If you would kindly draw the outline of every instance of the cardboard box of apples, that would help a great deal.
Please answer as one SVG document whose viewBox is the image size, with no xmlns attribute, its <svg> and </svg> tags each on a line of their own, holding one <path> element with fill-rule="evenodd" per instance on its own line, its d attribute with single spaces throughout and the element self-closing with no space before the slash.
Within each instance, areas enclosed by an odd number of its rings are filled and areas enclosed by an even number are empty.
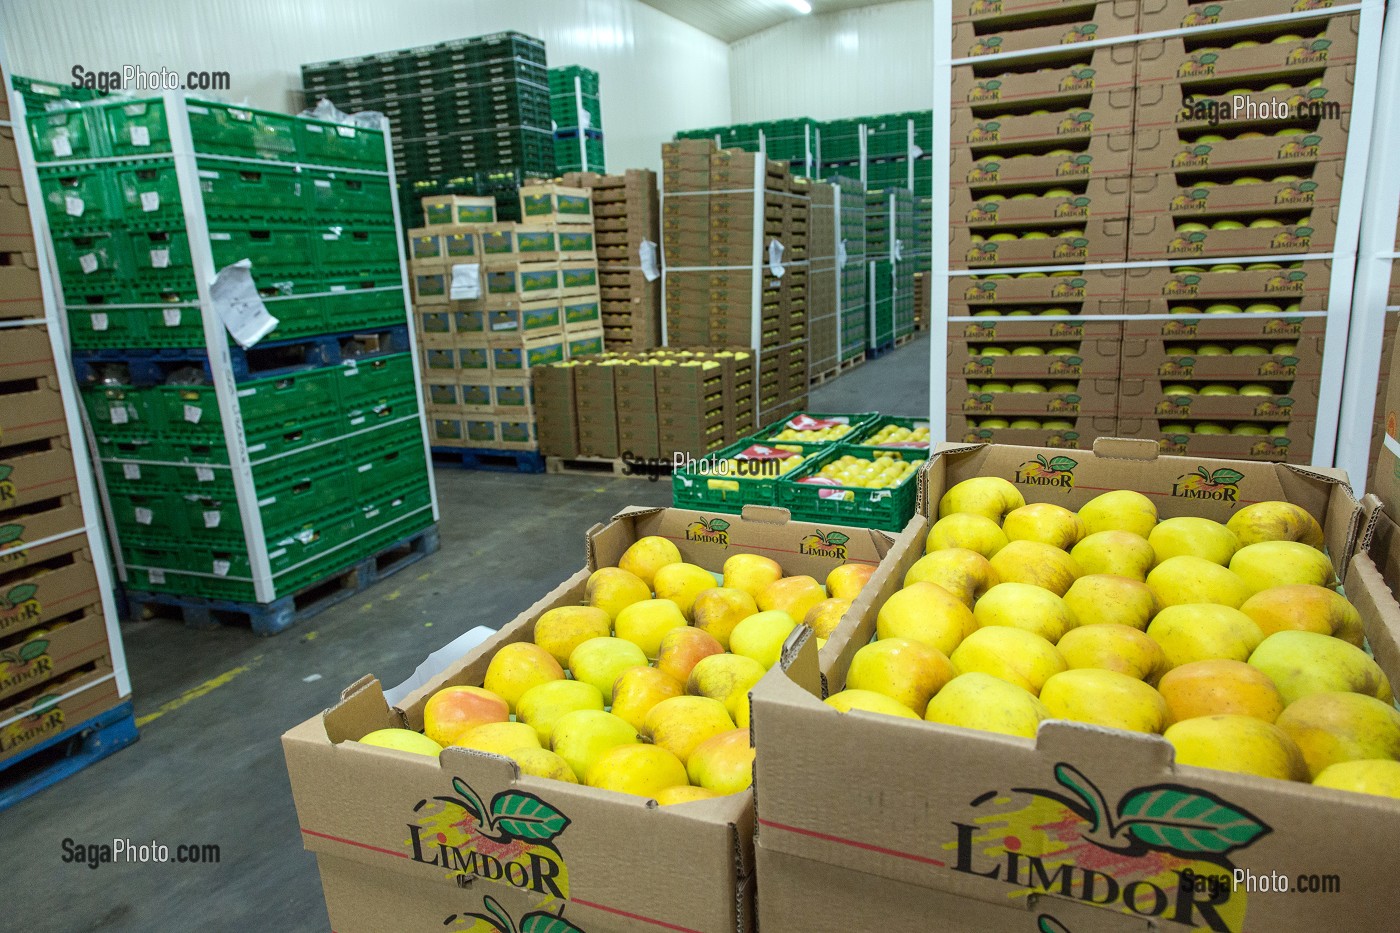
<svg viewBox="0 0 1400 933">
<path fill-rule="evenodd" d="M 749 507 L 742 516 L 671 509 L 632 509 L 587 533 L 587 567 L 392 707 L 372 676 L 348 687 L 337 705 L 286 733 L 283 743 L 305 845 L 318 855 L 332 927 L 340 933 L 403 933 L 407 930 L 584 931 L 679 930 L 726 933 L 753 930 L 753 804 L 748 689 L 774 665 L 810 663 L 803 680 L 819 678 L 815 655 L 780 659 L 785 640 L 804 621 L 822 636 L 831 634 L 886 556 L 922 542 L 922 517 L 907 535 L 790 521 L 786 510 Z"/>
<path fill-rule="evenodd" d="M 800 679 L 816 646 L 799 631 L 787 673 L 771 670 L 754 689 L 759 885 L 801 883 L 803 865 L 813 865 L 827 917 L 873 929 L 902 929 L 893 907 L 887 925 L 867 896 L 871 876 L 932 904 L 948 893 L 1001 906 L 1031 908 L 1024 929 L 1079 929 L 1055 913 L 1090 906 L 1111 912 L 1128 929 L 1245 930 L 1394 929 L 1393 911 L 1368 895 L 1389 883 L 1400 817 L 1400 721 L 1389 686 L 1400 673 L 1400 611 L 1372 568 L 1351 573 L 1346 598 L 1335 590 L 1359 538 L 1360 513 L 1342 475 L 1284 465 L 1161 457 L 1153 441 L 1100 440 L 1092 452 L 946 444 L 930 462 L 922 506 L 933 521 L 925 545 L 891 556 L 819 656 L 824 679 Z M 1276 893 L 1277 877 L 1293 886 L 1340 885 L 1342 897 Z M 781 925 L 781 902 L 760 896 L 760 922 Z"/>
</svg>

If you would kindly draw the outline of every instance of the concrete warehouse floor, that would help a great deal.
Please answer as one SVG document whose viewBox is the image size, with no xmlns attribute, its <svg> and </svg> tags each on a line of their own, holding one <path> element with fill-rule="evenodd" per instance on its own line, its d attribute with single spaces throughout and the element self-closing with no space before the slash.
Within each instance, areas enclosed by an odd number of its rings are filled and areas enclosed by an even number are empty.
<svg viewBox="0 0 1400 933">
<path fill-rule="evenodd" d="M 472 626 L 504 624 L 582 565 L 584 530 L 628 505 L 669 505 L 670 485 L 644 480 L 474 472 L 444 466 L 435 472 L 441 507 L 441 551 L 391 579 L 278 636 L 264 640 L 236 627 L 196 632 L 164 619 L 123 625 L 141 741 L 0 814 L 0 875 L 11 894 L 4 911 L 4 928 L 37 933 L 84 931 L 326 931 L 328 926 L 313 855 L 303 850 L 279 738 L 284 731 L 335 702 L 342 689 L 369 671 L 391 686 L 406 677 L 425 656 Z M 928 342 L 925 336 L 812 392 L 811 410 L 918 414 L 928 411 Z M 117 838 L 169 846 L 213 843 L 222 847 L 219 864 L 64 864 L 62 840 L 107 845 Z"/>
</svg>

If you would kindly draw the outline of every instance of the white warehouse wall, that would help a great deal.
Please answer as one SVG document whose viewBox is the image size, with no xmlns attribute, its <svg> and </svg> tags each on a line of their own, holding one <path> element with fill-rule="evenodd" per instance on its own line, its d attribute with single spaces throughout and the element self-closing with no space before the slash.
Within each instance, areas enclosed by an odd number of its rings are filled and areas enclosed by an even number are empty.
<svg viewBox="0 0 1400 933">
<path fill-rule="evenodd" d="M 805 116 L 823 120 L 930 108 L 933 94 L 932 5 L 926 0 L 903 0 L 836 13 L 799 17 L 732 44 L 730 48 L 730 81 L 733 124 Z"/>
<path fill-rule="evenodd" d="M 68 82 L 74 65 L 90 70 L 118 70 L 127 63 L 149 69 L 230 71 L 233 80 L 229 98 L 253 106 L 284 111 L 299 105 L 300 65 L 509 30 L 522 32 L 545 40 L 550 66 L 581 65 L 599 71 L 607 162 L 611 168 L 660 167 L 660 144 L 682 128 L 730 123 L 729 49 L 723 42 L 635 0 L 258 0 L 5 0 L 0 5 L 0 26 L 15 74 Z"/>
</svg>

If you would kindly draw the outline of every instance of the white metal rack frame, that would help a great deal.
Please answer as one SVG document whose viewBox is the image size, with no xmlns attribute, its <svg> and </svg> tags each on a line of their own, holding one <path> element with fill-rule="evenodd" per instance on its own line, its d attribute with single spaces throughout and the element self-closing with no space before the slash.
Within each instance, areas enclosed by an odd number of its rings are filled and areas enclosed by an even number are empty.
<svg viewBox="0 0 1400 933">
<path fill-rule="evenodd" d="M 1151 39 L 1192 36 L 1328 18 L 1357 12 L 1361 15 L 1350 128 L 1334 247 L 1328 252 L 1266 257 L 1271 261 L 1332 260 L 1332 270 L 1326 313 L 1326 331 L 1312 463 L 1323 467 L 1338 464 L 1340 447 L 1359 449 L 1363 459 L 1369 446 L 1369 426 L 1359 435 L 1352 424 L 1344 435 L 1339 432 L 1357 256 L 1372 144 L 1372 127 L 1377 99 L 1384 0 L 1366 0 L 1356 3 L 1185 28 L 1162 30 L 1074 43 L 1076 51 L 1140 42 Z M 975 269 L 952 266 L 946 233 L 950 228 L 951 153 L 952 69 L 959 65 L 1011 62 L 1064 51 L 1064 46 L 1014 51 L 990 57 L 956 58 L 952 56 L 953 19 L 952 5 L 934 2 L 932 35 L 935 55 L 933 92 L 935 113 L 949 114 L 949 119 L 935 119 L 933 127 L 932 274 L 931 331 L 946 334 L 950 319 L 948 305 L 949 279 L 996 273 L 1013 275 L 1028 272 L 1165 267 L 1184 264 L 1177 260 Z M 945 340 L 931 342 L 930 401 L 932 440 L 937 443 L 947 439 L 947 365 Z M 1191 258 L 1193 266 L 1258 261 L 1260 256 L 1210 259 Z M 1141 315 L 1095 315 L 1093 320 L 1120 321 L 1152 319 Z M 1372 362 L 1369 385 L 1355 387 L 1356 392 L 1374 391 L 1379 355 Z M 1226 321 L 1237 315 L 1217 315 Z"/>
<path fill-rule="evenodd" d="M 198 156 L 299 172 L 314 169 L 385 178 L 392 189 L 395 175 L 390 130 L 384 129 L 386 170 L 359 169 L 277 160 L 266 160 L 196 152 L 189 122 L 187 95 L 169 90 L 161 95 L 170 134 L 170 151 L 156 157 L 170 158 L 175 169 L 204 331 L 206 353 L 213 378 L 230 464 L 208 466 L 214 470 L 231 470 L 252 576 L 246 579 L 213 572 L 201 573 L 182 569 L 127 565 L 124 561 L 101 470 L 95 471 L 113 541 L 118 575 L 124 583 L 132 569 L 172 576 L 204 576 L 252 583 L 258 604 L 289 594 L 276 592 L 276 577 L 293 572 L 313 560 L 322 560 L 378 532 L 374 529 L 273 575 L 252 467 L 285 454 L 254 460 L 245 435 L 226 327 L 213 303 L 210 291 L 218 271 L 215 267 L 197 165 Z M 299 449 L 297 453 L 417 420 L 426 463 L 432 464 L 429 436 L 423 414 L 425 407 L 419 352 L 412 322 L 402 221 L 397 197 L 390 197 L 397 246 L 404 315 L 411 355 L 417 412 Z M 43 163 L 47 166 L 103 164 L 130 160 L 122 156 Z M 100 461 L 189 468 L 193 464 L 100 457 Z M 433 521 L 440 519 L 437 494 L 430 467 L 426 470 Z M 58 308 L 66 308 L 56 265 L 46 268 L 53 281 Z M 36 178 L 31 203 L 43 214 Z M 398 519 L 404 521 L 423 512 L 423 508 Z M 47 218 L 43 218 L 44 240 L 48 242 Z M 66 311 L 57 316 L 66 323 Z"/>
<path fill-rule="evenodd" d="M 25 100 L 8 86 L 10 70 L 4 43 L 0 41 L 0 67 L 6 76 L 0 95 L 9 93 L 11 121 L 0 121 L 0 127 L 11 129 L 17 146 L 22 181 L 28 204 L 45 312 L 44 318 L 0 322 L 0 341 L 8 329 L 23 327 L 44 327 L 53 353 L 76 476 L 83 526 L 65 534 L 0 550 L 1 558 L 72 535 L 85 535 L 98 585 L 97 603 L 101 605 L 107 637 L 107 654 L 113 671 L 106 675 L 48 698 L 56 705 L 111 680 L 120 698 L 130 697 L 131 685 L 120 629 L 108 545 L 102 533 L 103 518 L 93 468 L 84 439 L 84 413 L 68 356 L 65 316 L 50 259 L 48 228 L 32 147 L 26 128 Z M 0 721 L 1 730 L 31 714 L 27 711 Z"/>
<path fill-rule="evenodd" d="M 769 241 L 766 235 L 765 210 L 767 196 L 784 194 L 768 190 L 766 144 L 762 132 L 754 161 L 755 167 L 752 191 L 754 198 L 753 247 L 751 263 L 741 266 L 678 266 L 672 264 L 665 250 L 665 219 L 667 198 L 734 193 L 749 193 L 750 189 L 737 189 L 733 192 L 717 191 L 666 192 L 664 175 L 658 178 L 658 191 L 661 208 L 660 227 L 663 231 L 661 249 L 662 297 L 661 320 L 662 346 L 670 346 L 668 311 L 667 281 L 670 274 L 747 271 L 752 273 L 750 309 L 751 319 L 750 345 L 754 352 L 754 407 L 756 422 L 750 427 L 755 429 L 763 425 L 761 403 L 763 364 L 765 357 L 791 347 L 810 344 L 805 340 L 768 348 L 762 347 L 762 295 Z M 784 262 L 784 268 L 809 268 L 809 262 Z M 790 198 L 802 198 L 798 195 L 785 194 Z"/>
<path fill-rule="evenodd" d="M 1380 372 L 1387 315 L 1400 314 L 1400 307 L 1389 303 L 1390 282 L 1396 259 L 1397 216 L 1400 212 L 1400 173 L 1387 163 L 1400 148 L 1400 126 L 1393 119 L 1379 122 L 1371 141 L 1372 171 L 1367 175 L 1352 310 L 1351 333 L 1347 349 L 1340 407 L 1336 465 L 1346 470 L 1357 492 L 1367 489 L 1370 474 L 1369 445 L 1373 430 L 1383 415 L 1376 396 L 1376 387 L 1385 376 Z M 1382 43 L 1376 93 L 1376 102 L 1400 100 L 1400 3 L 1388 9 Z M 1395 456 L 1400 457 L 1400 444 L 1381 427 L 1383 443 Z"/>
</svg>

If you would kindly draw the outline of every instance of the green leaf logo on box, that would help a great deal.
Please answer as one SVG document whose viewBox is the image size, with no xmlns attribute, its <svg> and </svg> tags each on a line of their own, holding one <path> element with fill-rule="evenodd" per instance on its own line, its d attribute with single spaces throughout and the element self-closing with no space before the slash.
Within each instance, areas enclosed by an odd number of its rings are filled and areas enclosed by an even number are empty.
<svg viewBox="0 0 1400 933">
<path fill-rule="evenodd" d="M 685 528 L 686 541 L 714 544 L 727 548 L 729 544 L 728 531 L 731 526 L 729 522 L 721 518 L 715 518 L 702 519 L 692 522 Z"/>
<path fill-rule="evenodd" d="M 447 869 L 450 877 L 478 877 L 553 898 L 568 899 L 568 871 L 555 841 L 572 822 L 564 814 L 534 794 L 507 789 L 495 795 L 488 803 L 462 779 L 453 777 L 452 786 L 457 796 L 440 796 L 421 801 L 414 807 L 415 821 L 407 823 L 412 860 Z"/>
<path fill-rule="evenodd" d="M 1194 499 L 1205 499 L 1228 502 L 1239 502 L 1239 484 L 1246 478 L 1239 472 L 1229 468 L 1220 468 L 1213 470 L 1201 465 L 1193 472 L 1179 477 L 1172 485 L 1171 496 L 1176 497 Z"/>
<path fill-rule="evenodd" d="M 517 925 L 494 898 L 487 896 L 482 900 L 486 913 L 472 913 L 449 916 L 443 924 L 463 933 L 586 933 L 581 928 L 566 920 L 562 916 L 543 911 L 533 911 L 524 915 Z M 470 926 L 461 925 L 470 922 Z"/>
<path fill-rule="evenodd" d="M 1230 883 L 1231 856 L 1272 832 L 1272 828 L 1247 810 L 1208 791 L 1172 783 L 1129 788 L 1113 805 L 1104 791 L 1075 766 L 1061 761 L 1052 767 L 1056 788 L 1016 787 L 1008 795 L 992 790 L 971 801 L 972 808 L 997 808 L 966 822 L 953 822 L 957 831 L 955 871 L 1015 884 L 1012 899 L 1043 892 L 1126 913 L 1157 918 L 1195 930 L 1238 931 L 1243 928 L 1248 898 Z M 1064 931 L 1065 926 L 1042 919 L 1039 930 Z"/>
<path fill-rule="evenodd" d="M 52 659 L 47 654 L 50 642 L 44 638 L 31 638 L 31 639 L 0 653 L 0 689 L 9 690 L 23 683 L 40 680 L 50 675 L 53 669 Z"/>
<path fill-rule="evenodd" d="M 811 534 L 804 536 L 799 543 L 799 553 L 806 555 L 846 560 L 846 544 L 850 541 L 849 536 L 839 531 L 824 532 L 819 530 Z"/>
<path fill-rule="evenodd" d="M 1078 465 L 1077 461 L 1066 456 L 1058 456 L 1047 458 L 1041 454 L 1017 467 L 1014 482 L 1025 485 L 1058 487 L 1064 489 L 1072 489 L 1074 485 L 1074 470 Z"/>
<path fill-rule="evenodd" d="M 13 467 L 6 464 L 0 464 L 0 504 L 11 503 L 17 499 L 16 487 L 10 477 L 13 471 Z"/>
</svg>

